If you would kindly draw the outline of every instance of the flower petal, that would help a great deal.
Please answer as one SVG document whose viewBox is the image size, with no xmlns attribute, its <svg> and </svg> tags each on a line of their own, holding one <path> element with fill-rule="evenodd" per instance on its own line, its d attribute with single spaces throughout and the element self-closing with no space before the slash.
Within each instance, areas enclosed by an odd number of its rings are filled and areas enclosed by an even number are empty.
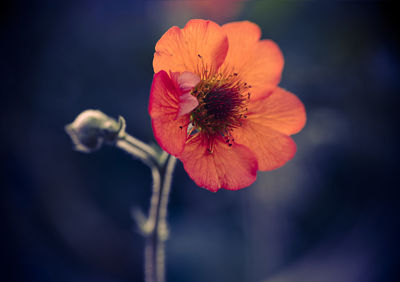
<svg viewBox="0 0 400 282">
<path fill-rule="evenodd" d="M 260 100 L 250 102 L 247 115 L 250 121 L 266 126 L 287 135 L 291 135 L 300 131 L 304 126 L 306 122 L 306 115 L 304 106 L 297 96 L 279 87 L 268 97 Z"/>
<path fill-rule="evenodd" d="M 151 88 L 149 107 L 149 112 L 152 119 L 152 125 L 154 134 L 157 141 L 164 150 L 173 155 L 178 155 L 183 151 L 186 140 L 187 132 L 187 125 L 189 122 L 189 115 L 183 115 L 178 118 L 179 106 L 179 96 L 180 94 L 174 83 L 165 71 L 160 71 L 154 75 L 153 82 Z"/>
<path fill-rule="evenodd" d="M 201 80 L 199 76 L 191 72 L 185 71 L 180 74 L 177 79 L 178 85 L 182 92 L 187 93 L 185 92 L 190 92 Z"/>
<path fill-rule="evenodd" d="M 246 21 L 241 22 L 235 22 L 226 24 L 222 26 L 223 30 L 227 33 L 229 42 L 229 49 L 224 63 L 221 69 L 227 69 L 228 71 L 238 73 L 241 79 L 252 87 L 251 92 L 251 98 L 255 100 L 269 95 L 273 91 L 280 81 L 284 63 L 284 59 L 282 53 L 277 44 L 270 40 L 263 40 L 259 41 L 261 34 L 260 28 L 256 24 Z"/>
<path fill-rule="evenodd" d="M 264 171 L 276 169 L 282 166 L 293 157 L 296 151 L 296 145 L 292 139 L 292 138 L 268 127 L 261 124 L 254 123 L 250 120 L 246 120 L 240 128 L 236 128 L 232 133 L 236 143 L 244 145 L 252 151 L 258 160 L 259 170 Z"/>
<path fill-rule="evenodd" d="M 229 42 L 229 44 L 234 44 L 234 50 L 229 50 L 228 55 L 229 53 L 231 57 L 240 53 L 242 54 L 246 54 L 246 49 L 252 48 L 261 38 L 261 31 L 258 25 L 254 23 L 247 21 L 242 21 L 238 22 L 233 22 L 222 25 L 223 30 L 227 33 Z M 238 48 L 241 45 L 243 49 Z"/>
<path fill-rule="evenodd" d="M 153 67 L 155 72 L 162 70 L 177 72 L 189 71 L 195 73 L 200 74 L 203 68 L 209 71 L 216 71 L 223 62 L 226 56 L 228 48 L 228 40 L 225 33 L 219 25 L 214 22 L 196 19 L 197 20 L 190 20 L 182 30 L 176 26 L 169 29 L 156 44 L 153 62 Z"/>
<path fill-rule="evenodd" d="M 168 75 L 165 71 L 160 71 L 154 75 L 150 93 L 149 109 L 150 117 L 155 118 L 162 116 L 166 114 L 170 114 L 177 113 L 179 106 L 179 94 L 177 90 L 174 82 Z"/>
<path fill-rule="evenodd" d="M 179 117 L 189 113 L 199 105 L 198 99 L 189 93 L 191 92 L 187 92 L 179 97 L 180 99 L 179 109 L 178 116 Z"/>
<path fill-rule="evenodd" d="M 181 93 L 179 97 L 179 110 L 178 115 L 179 117 L 186 114 L 190 112 L 197 107 L 199 103 L 196 97 L 190 94 L 191 90 L 200 82 L 200 77 L 193 73 L 187 71 L 177 75 L 179 73 L 174 73 L 176 78 L 177 86 L 180 89 Z"/>
<path fill-rule="evenodd" d="M 189 143 L 187 143 L 183 152 L 178 158 L 182 161 L 185 169 L 189 175 L 196 183 L 196 184 L 209 190 L 215 192 L 221 188 L 232 190 L 237 190 L 248 186 L 256 180 L 256 175 L 258 167 L 256 159 L 251 151 L 244 146 L 238 144 L 234 144 L 230 147 L 223 141 L 221 137 L 216 137 L 213 144 L 213 153 L 209 152 L 208 140 L 199 133 L 197 136 L 193 137 Z"/>
</svg>

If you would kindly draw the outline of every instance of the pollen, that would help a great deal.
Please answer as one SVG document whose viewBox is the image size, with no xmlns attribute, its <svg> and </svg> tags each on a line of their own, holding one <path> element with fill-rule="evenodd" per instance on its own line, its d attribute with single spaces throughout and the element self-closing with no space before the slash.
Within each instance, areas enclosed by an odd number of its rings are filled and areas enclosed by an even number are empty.
<svg viewBox="0 0 400 282">
<path fill-rule="evenodd" d="M 195 132 L 201 132 L 207 136 L 212 140 L 216 135 L 221 135 L 225 138 L 227 145 L 232 146 L 231 131 L 235 128 L 240 127 L 246 117 L 248 103 L 250 98 L 249 85 L 245 82 L 241 81 L 237 73 L 227 74 L 223 72 L 212 75 L 204 71 L 200 83 L 190 93 L 196 97 L 199 103 L 198 107 L 191 112 L 190 119 L 193 127 L 190 133 Z M 209 151 L 212 152 L 212 144 Z"/>
</svg>

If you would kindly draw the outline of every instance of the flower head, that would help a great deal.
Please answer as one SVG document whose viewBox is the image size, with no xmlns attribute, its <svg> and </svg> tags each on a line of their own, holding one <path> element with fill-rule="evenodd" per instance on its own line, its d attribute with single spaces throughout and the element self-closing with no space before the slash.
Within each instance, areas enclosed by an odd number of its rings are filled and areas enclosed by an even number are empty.
<svg viewBox="0 0 400 282">
<path fill-rule="evenodd" d="M 89 153 L 100 149 L 103 143 L 110 144 L 114 144 L 117 140 L 120 134 L 123 134 L 125 129 L 125 120 L 120 116 L 118 121 L 110 117 L 98 110 L 90 110 L 86 110 L 79 114 L 73 122 L 65 126 L 65 130 L 70 136 L 74 144 L 77 151 Z"/>
<path fill-rule="evenodd" d="M 182 161 L 185 169 L 193 180 L 200 186 L 212 191 L 216 191 L 221 188 L 236 190 L 248 186 L 255 181 L 258 170 L 265 171 L 274 169 L 283 165 L 293 157 L 296 151 L 296 146 L 290 135 L 299 132 L 304 126 L 306 119 L 304 106 L 295 95 L 279 87 L 284 61 L 279 47 L 272 40 L 260 40 L 261 32 L 257 25 L 247 21 L 230 23 L 220 26 L 211 21 L 201 20 L 190 20 L 183 29 L 171 27 L 156 44 L 153 65 L 155 73 L 151 89 L 149 108 L 154 135 L 162 148 Z"/>
</svg>

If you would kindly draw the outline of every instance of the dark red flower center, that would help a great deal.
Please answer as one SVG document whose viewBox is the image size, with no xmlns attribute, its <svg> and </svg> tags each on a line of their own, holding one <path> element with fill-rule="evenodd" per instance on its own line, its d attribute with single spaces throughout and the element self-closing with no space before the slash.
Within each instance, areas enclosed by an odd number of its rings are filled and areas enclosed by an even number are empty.
<svg viewBox="0 0 400 282">
<path fill-rule="evenodd" d="M 211 138 L 216 135 L 219 134 L 226 138 L 227 143 L 231 145 L 229 141 L 230 132 L 235 128 L 240 126 L 246 117 L 247 107 L 250 96 L 249 90 L 250 86 L 240 80 L 236 73 L 228 75 L 220 73 L 215 75 L 209 76 L 205 75 L 197 86 L 192 90 L 191 94 L 197 98 L 199 104 L 192 112 L 190 116 L 192 125 L 192 131 L 199 131 Z"/>
</svg>

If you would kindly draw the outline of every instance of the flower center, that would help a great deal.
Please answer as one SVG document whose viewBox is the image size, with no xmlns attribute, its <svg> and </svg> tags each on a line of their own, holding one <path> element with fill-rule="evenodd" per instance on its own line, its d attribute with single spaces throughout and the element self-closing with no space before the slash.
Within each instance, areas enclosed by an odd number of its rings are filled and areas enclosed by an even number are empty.
<svg viewBox="0 0 400 282">
<path fill-rule="evenodd" d="M 191 131 L 196 130 L 205 133 L 209 138 L 219 134 L 226 138 L 227 142 L 231 145 L 229 141 L 230 133 L 234 128 L 239 127 L 242 123 L 243 119 L 247 118 L 246 114 L 248 102 L 250 97 L 248 90 L 251 86 L 241 81 L 236 73 L 227 75 L 222 73 L 211 75 L 205 74 L 201 81 L 190 93 L 197 98 L 199 104 L 192 112 L 190 117 L 193 126 Z"/>
</svg>

